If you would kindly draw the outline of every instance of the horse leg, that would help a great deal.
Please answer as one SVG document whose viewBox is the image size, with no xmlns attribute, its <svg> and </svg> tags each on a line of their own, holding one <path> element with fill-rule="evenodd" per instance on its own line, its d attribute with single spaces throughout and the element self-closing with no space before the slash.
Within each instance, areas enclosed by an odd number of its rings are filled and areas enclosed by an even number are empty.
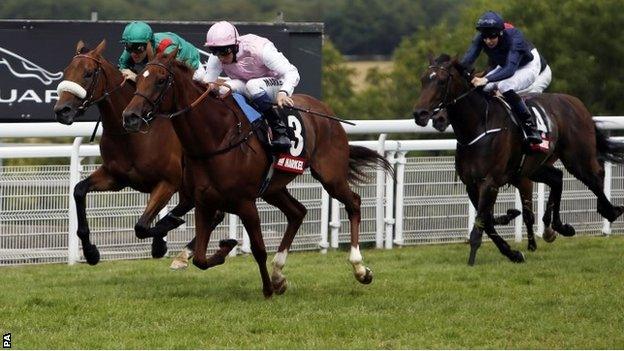
<svg viewBox="0 0 624 351">
<path fill-rule="evenodd" d="M 193 257 L 193 264 L 203 270 L 219 265 L 224 263 L 227 256 L 230 252 L 238 243 L 235 239 L 225 239 L 220 241 L 219 248 L 214 254 L 209 257 L 206 257 L 206 252 L 210 237 L 214 229 L 213 222 L 216 212 L 223 213 L 207 206 L 197 206 L 195 213 L 196 235 L 193 241 L 195 241 L 194 246 L 195 254 Z"/>
<path fill-rule="evenodd" d="M 530 251 L 536 251 L 537 246 L 533 229 L 533 226 L 535 222 L 535 218 L 532 205 L 533 205 L 532 197 L 533 195 L 533 183 L 527 178 L 522 178 L 516 186 L 518 189 L 520 194 L 522 205 L 522 209 L 523 221 L 527 229 L 527 233 L 528 245 L 527 249 Z"/>
<path fill-rule="evenodd" d="M 84 255 L 86 260 L 90 265 L 94 265 L 98 263 L 100 259 L 100 254 L 96 246 L 90 242 L 90 231 L 86 215 L 86 194 L 92 191 L 117 191 L 125 187 L 125 185 L 119 184 L 112 175 L 107 172 L 105 168 L 100 167 L 88 177 L 76 184 L 73 194 L 77 212 L 77 218 L 78 222 L 77 235 L 81 241 Z"/>
<path fill-rule="evenodd" d="M 568 171 L 587 186 L 597 197 L 597 209 L 598 213 L 610 222 L 615 221 L 624 211 L 624 206 L 613 206 L 604 193 L 604 167 L 598 160 L 595 155 L 585 151 L 584 154 L 569 155 L 562 155 L 561 159 Z M 572 158 L 569 161 L 568 157 Z"/>
<path fill-rule="evenodd" d="M 471 231 L 470 240 L 471 249 L 468 264 L 474 265 L 476 257 L 476 253 L 482 242 L 482 234 L 484 230 L 495 244 L 501 253 L 514 262 L 524 262 L 524 255 L 519 251 L 512 250 L 508 243 L 495 232 L 494 225 L 493 209 L 498 193 L 498 189 L 487 181 L 478 186 L 478 209 L 473 230 Z M 469 195 L 474 204 L 472 199 L 476 196 L 474 186 L 469 191 Z"/>
<path fill-rule="evenodd" d="M 267 298 L 271 297 L 273 293 L 272 283 L 271 282 L 266 265 L 267 254 L 261 232 L 260 221 L 256 206 L 255 201 L 247 201 L 242 203 L 238 210 L 238 214 L 249 236 L 252 253 L 258 265 L 261 277 L 263 288 L 263 295 Z"/>
<path fill-rule="evenodd" d="M 144 239 L 150 237 L 151 233 L 149 229 L 150 224 L 157 214 L 167 203 L 176 191 L 176 187 L 167 182 L 161 180 L 154 188 L 151 193 L 146 207 L 143 213 L 134 227 L 137 238 Z M 166 242 L 162 236 L 153 236 L 152 242 L 151 253 L 153 258 L 161 258 L 166 254 L 167 250 Z"/>
<path fill-rule="evenodd" d="M 188 266 L 188 260 L 194 256 L 195 247 L 196 241 L 196 237 L 193 237 L 189 243 L 176 255 L 170 265 L 170 269 L 175 270 L 185 270 Z M 217 210 L 214 215 L 209 225 L 209 231 L 211 232 L 223 221 L 225 216 L 223 211 Z M 233 249 L 238 243 L 235 239 L 224 239 L 220 241 L 220 248 L 225 248 L 230 247 L 230 249 L 227 253 Z M 175 207 L 174 209 L 170 212 L 175 212 Z"/>
<path fill-rule="evenodd" d="M 306 208 L 290 194 L 286 188 L 269 195 L 262 196 L 265 201 L 281 210 L 286 215 L 287 221 L 287 227 L 277 252 L 274 257 L 272 263 L 273 269 L 271 277 L 274 292 L 279 295 L 284 293 L 287 288 L 287 281 L 282 272 L 286 262 L 288 251 L 301 224 L 307 212 Z"/>
<path fill-rule="evenodd" d="M 361 213 L 360 209 L 361 203 L 361 199 L 359 195 L 351 190 L 346 180 L 337 179 L 332 183 L 328 183 L 323 180 L 321 182 L 328 194 L 343 203 L 347 212 L 350 223 L 350 240 L 351 246 L 350 251 L 349 260 L 352 265 L 356 280 L 363 284 L 370 284 L 373 279 L 373 274 L 371 270 L 363 264 L 363 258 L 359 249 L 359 227 L 361 219 Z"/>
<path fill-rule="evenodd" d="M 544 235 L 544 240 L 551 243 L 556 235 L 550 231 L 551 223 L 551 215 L 552 217 L 552 230 L 553 230 L 565 236 L 572 236 L 575 234 L 575 230 L 571 225 L 562 223 L 560 216 L 560 205 L 562 193 L 563 179 L 563 172 L 552 165 L 542 165 L 530 176 L 531 180 L 547 184 L 550 188 L 550 192 L 543 220 L 545 226 Z"/>
</svg>

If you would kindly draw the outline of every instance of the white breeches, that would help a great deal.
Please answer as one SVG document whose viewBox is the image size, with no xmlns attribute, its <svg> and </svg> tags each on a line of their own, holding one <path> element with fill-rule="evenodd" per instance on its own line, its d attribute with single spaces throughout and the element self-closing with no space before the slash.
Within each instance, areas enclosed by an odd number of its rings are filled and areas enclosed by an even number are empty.
<svg viewBox="0 0 624 351">
<path fill-rule="evenodd" d="M 538 93 L 542 93 L 549 85 L 552 79 L 552 72 L 548 64 L 544 69 L 538 76 L 534 83 L 526 89 L 516 92 L 519 94 Z"/>
<path fill-rule="evenodd" d="M 232 92 L 236 92 L 241 94 L 252 100 L 257 97 L 263 95 L 265 92 L 275 103 L 277 94 L 282 86 L 283 81 L 277 78 L 269 77 L 264 77 L 252 79 L 246 82 L 238 79 L 226 79 L 225 82 L 227 84 L 232 88 Z M 223 94 L 226 91 L 222 91 Z"/>
<path fill-rule="evenodd" d="M 540 71 L 540 59 L 538 50 L 534 49 L 530 52 L 533 54 L 533 60 L 521 67 L 510 77 L 499 81 L 486 84 L 484 91 L 491 91 L 495 89 L 502 93 L 512 90 L 517 92 L 529 88 L 536 81 Z M 493 71 L 488 74 L 489 75 L 501 69 L 498 65 Z"/>
</svg>

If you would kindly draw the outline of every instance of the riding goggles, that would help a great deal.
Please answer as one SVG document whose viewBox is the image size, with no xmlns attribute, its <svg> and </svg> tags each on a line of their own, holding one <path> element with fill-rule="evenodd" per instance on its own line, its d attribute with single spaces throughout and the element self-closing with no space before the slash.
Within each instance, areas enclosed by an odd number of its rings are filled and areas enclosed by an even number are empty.
<svg viewBox="0 0 624 351">
<path fill-rule="evenodd" d="M 209 47 L 208 49 L 210 53 L 216 56 L 226 56 L 233 52 L 233 50 L 232 46 L 221 46 L 217 47 L 213 46 L 214 47 Z"/>
<path fill-rule="evenodd" d="M 139 54 L 143 53 L 146 49 L 146 43 L 128 43 L 126 44 L 125 45 L 125 50 L 131 53 L 135 53 Z"/>
</svg>

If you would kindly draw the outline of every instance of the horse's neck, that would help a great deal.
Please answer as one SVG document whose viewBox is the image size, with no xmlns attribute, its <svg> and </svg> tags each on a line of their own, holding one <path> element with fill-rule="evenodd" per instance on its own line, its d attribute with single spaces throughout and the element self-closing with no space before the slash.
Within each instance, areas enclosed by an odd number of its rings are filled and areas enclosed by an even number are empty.
<svg viewBox="0 0 624 351">
<path fill-rule="evenodd" d="M 200 103 L 188 112 L 171 119 L 174 128 L 186 152 L 191 155 L 200 156 L 216 151 L 224 145 L 226 135 L 237 125 L 237 118 L 234 111 L 227 107 L 225 102 L 218 100 L 213 97 L 208 96 Z M 184 88 L 174 84 L 176 103 L 173 113 L 188 106 L 198 98 L 202 94 L 193 87 Z"/>
<path fill-rule="evenodd" d="M 119 72 L 114 68 L 103 65 L 102 69 L 107 70 L 105 75 L 100 78 L 106 79 L 104 92 L 112 92 L 108 97 L 96 103 L 102 120 L 102 127 L 104 135 L 112 136 L 116 135 L 120 136 L 126 134 L 123 124 L 123 119 L 122 114 L 123 110 L 128 104 L 133 96 L 134 89 L 130 84 L 126 84 L 119 89 L 115 89 L 122 83 L 123 78 Z"/>
<path fill-rule="evenodd" d="M 472 92 L 462 99 L 453 105 L 447 108 L 448 116 L 458 141 L 464 142 L 468 142 L 475 138 L 480 134 L 484 132 L 487 127 L 486 122 L 488 119 L 488 106 L 489 102 L 477 92 Z"/>
</svg>

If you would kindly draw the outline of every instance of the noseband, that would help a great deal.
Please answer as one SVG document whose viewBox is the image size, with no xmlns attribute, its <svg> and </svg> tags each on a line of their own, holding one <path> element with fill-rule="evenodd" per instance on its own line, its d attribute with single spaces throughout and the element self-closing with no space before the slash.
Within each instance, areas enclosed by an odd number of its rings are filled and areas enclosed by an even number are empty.
<svg viewBox="0 0 624 351">
<path fill-rule="evenodd" d="M 86 96 L 81 105 L 77 109 L 81 114 L 85 112 L 90 106 L 104 100 L 108 98 L 112 93 L 121 88 L 125 85 L 125 79 L 122 80 L 121 84 L 117 85 L 112 90 L 106 91 L 98 98 L 94 100 L 94 95 L 97 85 L 100 74 L 100 72 L 104 75 L 105 85 L 108 81 L 108 77 L 106 75 L 106 71 L 102 69 L 102 62 L 96 58 L 83 54 L 79 54 L 74 56 L 73 60 L 77 58 L 86 58 L 95 61 L 97 65 L 94 75 L 88 88 Z"/>
</svg>

